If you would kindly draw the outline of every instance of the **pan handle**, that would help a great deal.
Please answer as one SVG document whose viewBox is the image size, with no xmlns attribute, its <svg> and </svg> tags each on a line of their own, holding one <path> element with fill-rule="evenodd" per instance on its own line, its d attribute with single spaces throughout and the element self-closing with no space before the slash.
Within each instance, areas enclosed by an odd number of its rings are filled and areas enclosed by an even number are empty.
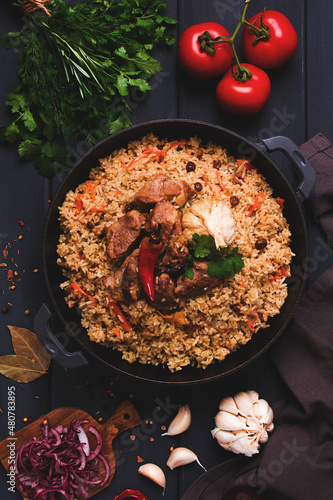
<svg viewBox="0 0 333 500">
<path fill-rule="evenodd" d="M 268 152 L 279 151 L 283 152 L 291 161 L 294 165 L 299 174 L 301 181 L 297 187 L 296 193 L 302 203 L 306 199 L 308 199 L 316 183 L 316 174 L 311 164 L 296 144 L 290 139 L 284 136 L 276 136 L 271 138 L 263 139 L 262 142 Z"/>
<path fill-rule="evenodd" d="M 68 352 L 66 349 L 64 344 L 59 341 L 60 336 L 64 342 L 68 341 L 71 335 L 66 332 L 61 332 L 58 337 L 51 330 L 49 323 L 51 317 L 51 313 L 47 305 L 43 304 L 34 319 L 33 325 L 35 332 L 52 358 L 57 360 L 60 365 L 68 369 L 81 367 L 87 365 L 88 362 L 81 351 L 73 352 Z"/>
</svg>

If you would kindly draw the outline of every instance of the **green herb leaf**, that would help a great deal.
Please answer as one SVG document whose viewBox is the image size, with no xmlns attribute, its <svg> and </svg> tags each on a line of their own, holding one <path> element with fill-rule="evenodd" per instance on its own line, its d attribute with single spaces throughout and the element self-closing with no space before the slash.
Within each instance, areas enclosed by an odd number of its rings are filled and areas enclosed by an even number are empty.
<svg viewBox="0 0 333 500">
<path fill-rule="evenodd" d="M 100 139 L 131 124 L 129 116 L 131 109 L 126 97 L 131 87 L 137 87 L 142 93 L 151 90 L 148 80 L 162 70 L 160 62 L 153 58 L 150 52 L 157 43 L 167 45 L 174 43 L 174 35 L 167 30 L 175 21 L 165 15 L 167 6 L 165 2 L 158 0 L 82 0 L 70 8 L 65 0 L 49 1 L 50 19 L 38 11 L 29 17 L 29 22 L 18 32 L 7 33 L 1 36 L 3 47 L 16 49 L 21 63 L 18 73 L 19 81 L 7 98 L 6 103 L 14 115 L 12 123 L 0 130 L 0 139 L 10 142 L 19 142 L 19 156 L 28 160 L 35 158 L 35 164 L 41 174 L 50 177 L 55 173 L 54 162 L 59 160 L 58 145 L 69 138 L 84 140 L 92 145 L 90 130 L 96 130 L 95 138 Z M 67 160 L 65 169 L 70 167 Z M 105 122 L 109 122 L 109 127 L 105 127 Z"/>
<path fill-rule="evenodd" d="M 236 273 L 240 272 L 244 265 L 243 256 L 238 251 L 238 246 L 229 251 L 227 247 L 217 249 L 215 245 L 215 239 L 211 236 L 205 235 L 201 235 L 194 233 L 191 240 L 188 242 L 189 254 L 185 268 L 185 276 L 193 280 L 194 275 L 192 267 L 194 259 L 208 259 L 208 274 L 211 276 L 215 276 L 221 279 L 225 278 L 229 276 L 234 277 Z"/>
</svg>

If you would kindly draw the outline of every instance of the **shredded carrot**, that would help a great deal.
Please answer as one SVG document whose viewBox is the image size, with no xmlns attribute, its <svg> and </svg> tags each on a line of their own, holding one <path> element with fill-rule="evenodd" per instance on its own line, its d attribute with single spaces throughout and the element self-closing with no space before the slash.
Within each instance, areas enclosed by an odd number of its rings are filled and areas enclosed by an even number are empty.
<svg viewBox="0 0 333 500">
<path fill-rule="evenodd" d="M 97 303 L 97 300 L 82 289 L 79 285 L 74 282 L 73 281 L 70 285 L 72 289 L 80 293 L 88 298 L 94 303 Z"/>
<path fill-rule="evenodd" d="M 264 191 L 260 191 L 256 196 L 253 203 L 250 207 L 246 214 L 246 217 L 250 216 L 253 212 L 255 210 L 261 205 L 266 198 L 266 194 Z"/>
<path fill-rule="evenodd" d="M 245 287 L 245 283 L 242 277 L 240 280 L 240 282 L 241 286 Z"/>
<path fill-rule="evenodd" d="M 117 328 L 113 327 L 115 328 L 112 328 L 113 333 L 121 340 L 123 339 L 123 335 L 122 332 L 120 332 Z"/>
<path fill-rule="evenodd" d="M 226 334 L 230 332 L 230 328 L 226 329 L 225 328 L 224 333 L 226 333 Z"/>
<path fill-rule="evenodd" d="M 86 210 L 88 212 L 92 211 L 99 212 L 105 212 L 107 211 L 106 207 L 97 205 L 93 205 L 89 206 Z"/>
<path fill-rule="evenodd" d="M 268 316 L 266 312 L 264 312 L 262 313 L 263 317 L 263 319 L 266 323 L 268 319 Z"/>
<path fill-rule="evenodd" d="M 226 192 L 226 189 L 224 185 L 222 184 L 220 175 L 218 173 L 216 174 L 217 182 L 222 192 Z"/>
<path fill-rule="evenodd" d="M 118 189 L 116 189 L 115 194 L 115 196 L 120 196 L 122 194 L 120 190 Z"/>
<path fill-rule="evenodd" d="M 7 272 L 7 280 L 10 281 L 12 280 L 13 276 L 13 271 L 9 269 Z"/>
<path fill-rule="evenodd" d="M 188 144 L 188 141 L 184 140 L 179 140 L 181 141 L 175 141 L 171 143 L 170 144 L 168 148 L 167 147 L 167 151 L 168 151 L 173 148 L 176 147 L 180 146 L 178 145 Z"/>
<path fill-rule="evenodd" d="M 284 208 L 284 199 L 283 199 L 279 197 L 278 198 L 277 196 L 276 201 L 278 204 L 281 210 L 281 212 Z"/>
<path fill-rule="evenodd" d="M 165 151 L 161 150 L 156 150 L 148 148 L 149 149 L 146 149 L 140 154 L 131 160 L 128 165 L 125 168 L 124 166 L 125 170 L 126 170 L 130 169 L 135 163 L 141 159 L 146 158 L 150 156 L 156 156 L 158 157 L 160 162 L 164 160 Z"/>
<path fill-rule="evenodd" d="M 253 332 L 254 330 L 254 326 L 252 318 L 249 316 L 247 320 L 248 325 L 251 331 Z"/>
<path fill-rule="evenodd" d="M 202 177 L 203 180 L 206 187 L 210 187 L 207 176 L 205 175 L 207 174 L 203 174 Z"/>
<path fill-rule="evenodd" d="M 127 331 L 131 330 L 131 327 L 127 321 L 120 307 L 117 303 L 113 301 L 111 296 L 107 296 L 107 303 L 110 308 L 113 311 L 117 318 L 120 322 L 125 331 Z"/>
</svg>

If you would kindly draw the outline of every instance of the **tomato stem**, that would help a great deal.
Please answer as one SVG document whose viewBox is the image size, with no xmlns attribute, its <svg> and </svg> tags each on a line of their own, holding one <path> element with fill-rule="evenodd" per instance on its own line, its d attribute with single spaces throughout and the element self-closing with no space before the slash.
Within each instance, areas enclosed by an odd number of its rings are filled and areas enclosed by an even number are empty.
<svg viewBox="0 0 333 500">
<path fill-rule="evenodd" d="M 244 82 L 252 77 L 252 73 L 245 67 L 241 65 L 236 50 L 234 42 L 236 37 L 242 26 L 247 25 L 251 31 L 256 35 L 253 45 L 255 45 L 261 41 L 269 39 L 269 28 L 263 22 L 263 16 L 266 9 L 263 9 L 260 20 L 260 26 L 258 27 L 246 20 L 246 13 L 251 0 L 245 0 L 244 7 L 237 25 L 234 31 L 230 37 L 226 36 L 220 36 L 213 38 L 207 30 L 199 36 L 198 39 L 201 51 L 205 51 L 213 56 L 216 51 L 213 44 L 220 43 L 227 43 L 231 46 L 238 69 L 231 72 L 236 80 Z"/>
</svg>

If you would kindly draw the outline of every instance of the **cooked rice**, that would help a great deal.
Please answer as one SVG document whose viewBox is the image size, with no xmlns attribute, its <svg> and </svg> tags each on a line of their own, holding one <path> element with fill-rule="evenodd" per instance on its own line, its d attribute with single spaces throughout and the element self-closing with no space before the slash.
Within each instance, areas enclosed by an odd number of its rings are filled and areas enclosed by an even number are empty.
<svg viewBox="0 0 333 500">
<path fill-rule="evenodd" d="M 90 180 L 95 182 L 95 201 L 92 200 L 92 192 L 86 182 L 69 192 L 59 210 L 62 230 L 58 247 L 59 262 L 67 279 L 61 286 L 66 291 L 66 299 L 69 307 L 78 306 L 82 314 L 82 324 L 86 329 L 91 340 L 122 352 L 123 358 L 130 362 L 135 362 L 166 365 L 172 371 L 179 370 L 188 365 L 204 368 L 217 360 L 222 361 L 228 354 L 249 341 L 254 333 L 268 326 L 267 319 L 279 313 L 287 295 L 286 274 L 290 275 L 290 263 L 293 255 L 290 246 L 290 231 L 279 204 L 272 195 L 272 189 L 262 175 L 255 169 L 244 169 L 240 185 L 234 182 L 233 174 L 240 162 L 220 146 L 212 143 L 204 144 L 195 136 L 177 147 L 150 134 L 139 140 L 131 142 L 128 147 L 115 151 L 107 158 L 101 160 L 100 165 L 91 171 Z M 213 197 L 223 200 L 230 206 L 230 196 L 237 196 L 241 202 L 231 209 L 236 223 L 234 240 L 231 247 L 237 246 L 244 259 L 244 269 L 233 278 L 229 277 L 220 285 L 204 295 L 180 301 L 180 310 L 185 314 L 186 325 L 173 323 L 163 318 L 160 313 L 143 299 L 129 305 L 121 304 L 121 308 L 132 329 L 126 332 L 119 320 L 107 304 L 108 291 L 102 281 L 120 266 L 107 256 L 104 227 L 124 214 L 124 206 L 144 184 L 158 173 L 164 173 L 171 178 L 185 180 L 192 188 L 197 181 L 204 187 L 194 198 Z M 166 150 L 164 161 L 160 163 L 156 156 L 140 158 L 127 169 L 129 162 L 147 148 Z M 249 216 L 245 215 L 260 190 L 266 193 L 266 200 Z M 268 243 L 266 249 L 258 251 L 255 247 L 257 238 L 265 238 Z M 76 206 L 78 193 L 82 195 L 84 209 L 80 212 Z M 191 160 L 197 165 L 194 172 L 186 172 L 186 165 Z M 94 300 L 71 288 L 73 281 Z M 91 211 L 92 205 L 108 207 L 106 212 Z M 218 169 L 213 167 L 214 160 L 220 160 L 222 166 Z M 196 154 L 200 149 L 203 153 L 199 160 Z"/>
</svg>

